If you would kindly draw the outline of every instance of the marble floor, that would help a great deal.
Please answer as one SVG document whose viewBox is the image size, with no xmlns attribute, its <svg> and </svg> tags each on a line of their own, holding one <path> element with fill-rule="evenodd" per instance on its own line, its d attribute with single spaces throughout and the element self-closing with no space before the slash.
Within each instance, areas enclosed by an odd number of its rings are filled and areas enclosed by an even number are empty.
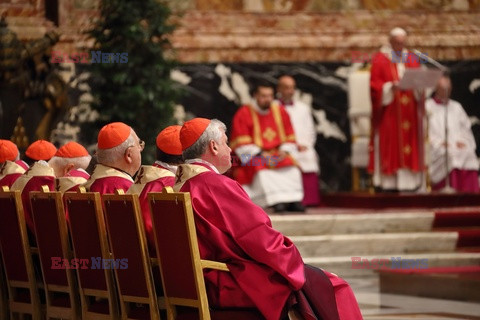
<svg viewBox="0 0 480 320">
<path fill-rule="evenodd" d="M 410 319 L 433 320 L 480 320 L 480 302 L 473 302 L 457 301 L 391 294 L 380 294 L 378 276 L 374 276 L 366 278 L 346 278 L 354 291 L 360 306 L 363 316 L 365 320 L 393 320 Z"/>
</svg>

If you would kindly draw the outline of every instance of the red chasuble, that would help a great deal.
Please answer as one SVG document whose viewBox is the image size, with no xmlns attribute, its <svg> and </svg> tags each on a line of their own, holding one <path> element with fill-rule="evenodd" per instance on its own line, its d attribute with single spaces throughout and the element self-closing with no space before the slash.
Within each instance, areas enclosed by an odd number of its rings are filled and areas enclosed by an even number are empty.
<svg viewBox="0 0 480 320">
<path fill-rule="evenodd" d="M 266 319 L 278 320 L 285 304 L 292 291 L 301 289 L 305 282 L 304 265 L 299 252 L 291 240 L 272 228 L 271 221 L 265 212 L 251 201 L 246 193 L 237 182 L 217 173 L 206 164 L 183 164 L 177 168 L 177 179 L 174 189 L 183 192 L 190 192 L 195 216 L 195 221 L 201 258 L 223 262 L 227 264 L 231 272 L 225 272 L 214 270 L 205 270 L 204 273 L 209 301 L 214 307 L 257 307 Z"/>
<path fill-rule="evenodd" d="M 377 53 L 374 57 L 371 69 L 371 75 L 370 84 L 372 104 L 372 129 L 377 130 L 379 138 L 380 158 L 380 170 L 382 174 L 389 175 L 395 174 L 397 170 L 403 168 L 418 172 L 420 169 L 418 143 L 418 127 L 417 104 L 412 90 L 400 90 L 395 93 L 393 101 L 388 105 L 382 107 L 382 88 L 384 83 L 399 80 L 397 69 L 397 64 L 390 61 L 388 57 L 382 53 Z M 372 133 L 370 144 L 370 158 L 368 170 L 373 174 L 374 168 L 374 152 L 373 139 L 374 135 Z M 411 59 L 405 63 L 405 68 L 419 68 L 419 62 Z"/>
<path fill-rule="evenodd" d="M 244 145 L 254 144 L 274 157 L 278 156 L 278 149 L 282 143 L 296 143 L 295 137 L 288 113 L 276 102 L 271 105 L 269 112 L 265 114 L 261 114 L 252 107 L 247 105 L 240 107 L 233 118 L 231 140 L 230 146 L 233 151 Z M 255 155 L 248 155 L 250 160 L 233 168 L 233 177 L 241 184 L 251 184 L 257 171 L 265 169 L 272 169 L 295 165 L 295 160 L 289 156 L 278 162 L 273 158 L 263 160 Z"/>
<path fill-rule="evenodd" d="M 160 164 L 156 163 L 152 166 L 142 166 L 136 178 L 135 182 L 127 192 L 131 194 L 138 194 L 139 198 L 145 230 L 151 255 L 156 255 L 155 250 L 155 243 L 151 219 L 150 209 L 148 199 L 148 192 L 161 192 L 165 186 L 173 186 L 175 182 L 175 174 L 166 168 L 163 168 Z"/>
<path fill-rule="evenodd" d="M 85 185 L 88 190 L 92 192 L 98 192 L 101 194 L 114 194 L 116 189 L 121 189 L 127 192 L 127 191 L 133 183 L 132 177 L 128 174 L 124 172 L 114 168 L 105 166 L 100 164 L 97 164 L 92 175 Z"/>
<path fill-rule="evenodd" d="M 50 191 L 55 191 L 55 178 L 54 171 L 45 161 L 40 162 L 35 162 L 22 176 L 18 178 L 12 186 L 11 190 L 19 190 L 21 193 L 22 202 L 27 226 L 32 234 L 35 234 L 34 229 L 34 223 L 31 214 L 31 206 L 29 196 L 29 191 L 41 191 L 44 185 L 48 186 Z"/>
<path fill-rule="evenodd" d="M 19 160 L 14 162 L 8 161 L 4 162 L 0 169 L 0 186 L 7 186 L 10 188 L 17 179 L 28 170 L 29 166 L 22 160 Z"/>
</svg>

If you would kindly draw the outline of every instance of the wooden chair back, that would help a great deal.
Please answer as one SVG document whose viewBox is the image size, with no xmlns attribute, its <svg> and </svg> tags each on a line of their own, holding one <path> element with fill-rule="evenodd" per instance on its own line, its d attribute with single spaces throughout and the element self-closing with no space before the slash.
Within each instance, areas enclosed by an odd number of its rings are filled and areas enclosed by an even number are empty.
<svg viewBox="0 0 480 320">
<path fill-rule="evenodd" d="M 106 225 L 112 256 L 116 264 L 115 272 L 122 315 L 122 319 L 136 319 L 140 318 L 153 319 L 160 319 L 157 297 L 153 279 L 152 267 L 147 248 L 147 242 L 137 194 L 124 194 L 122 190 L 117 190 L 115 194 L 102 194 Z"/>
<path fill-rule="evenodd" d="M 226 310 L 210 310 L 203 275 L 203 269 L 214 269 L 228 272 L 229 270 L 225 263 L 200 259 L 193 211 L 191 203 L 190 194 L 181 192 L 175 193 L 171 187 L 165 187 L 162 193 L 150 193 L 149 197 L 157 254 L 160 264 L 168 319 L 200 319 L 204 320 L 215 319 L 264 319 L 257 310 L 246 309 Z"/>
<path fill-rule="evenodd" d="M 60 192 L 50 192 L 47 186 L 43 186 L 43 191 L 34 191 L 30 192 L 31 212 L 34 224 L 35 235 L 37 243 L 46 296 L 46 313 L 48 318 L 79 319 L 79 309 L 77 304 L 78 296 L 77 286 L 69 241 L 62 196 Z"/>
<path fill-rule="evenodd" d="M 82 319 L 86 320 L 91 319 L 119 319 L 119 313 L 118 298 L 115 285 L 113 269 L 109 268 L 102 268 L 103 260 L 111 258 L 106 232 L 105 224 L 100 196 L 98 192 L 85 192 L 85 188 L 80 188 L 80 192 L 68 192 L 64 194 L 64 202 L 69 215 L 68 221 L 74 257 L 80 264 L 77 273 L 78 280 L 82 314 Z"/>
<path fill-rule="evenodd" d="M 9 191 L 8 187 L 4 186 L 0 191 L 0 244 L 8 294 L 8 307 L 12 318 L 16 315 L 22 315 L 27 314 L 31 315 L 33 319 L 42 319 L 42 308 L 33 266 L 32 257 L 28 241 L 27 230 L 20 193 L 19 191 Z"/>
</svg>

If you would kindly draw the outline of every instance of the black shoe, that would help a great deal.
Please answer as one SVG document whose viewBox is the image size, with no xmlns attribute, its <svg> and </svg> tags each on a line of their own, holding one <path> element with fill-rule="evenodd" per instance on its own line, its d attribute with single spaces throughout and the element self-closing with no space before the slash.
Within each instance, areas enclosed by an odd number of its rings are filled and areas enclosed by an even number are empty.
<svg viewBox="0 0 480 320">
<path fill-rule="evenodd" d="M 305 207 L 300 203 L 302 202 L 293 202 L 288 205 L 288 211 L 297 212 L 305 212 Z"/>
<path fill-rule="evenodd" d="M 280 203 L 273 205 L 273 208 L 275 213 L 279 213 L 287 211 L 287 205 L 284 203 Z"/>
</svg>

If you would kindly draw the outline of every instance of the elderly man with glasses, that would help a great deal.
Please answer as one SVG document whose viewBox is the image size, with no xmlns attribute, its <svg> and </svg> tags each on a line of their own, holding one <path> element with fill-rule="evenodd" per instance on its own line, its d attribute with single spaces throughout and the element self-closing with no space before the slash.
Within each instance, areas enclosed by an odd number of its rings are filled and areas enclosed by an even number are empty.
<svg viewBox="0 0 480 320">
<path fill-rule="evenodd" d="M 139 169 L 141 165 L 141 153 L 145 147 L 145 142 L 139 139 L 134 130 L 129 126 L 120 122 L 115 122 L 106 125 L 101 129 L 98 135 L 97 152 L 97 164 L 92 175 L 85 186 L 88 190 L 102 194 L 109 193 L 113 193 L 117 189 L 121 189 L 126 192 L 134 182 L 133 177 Z"/>
</svg>

